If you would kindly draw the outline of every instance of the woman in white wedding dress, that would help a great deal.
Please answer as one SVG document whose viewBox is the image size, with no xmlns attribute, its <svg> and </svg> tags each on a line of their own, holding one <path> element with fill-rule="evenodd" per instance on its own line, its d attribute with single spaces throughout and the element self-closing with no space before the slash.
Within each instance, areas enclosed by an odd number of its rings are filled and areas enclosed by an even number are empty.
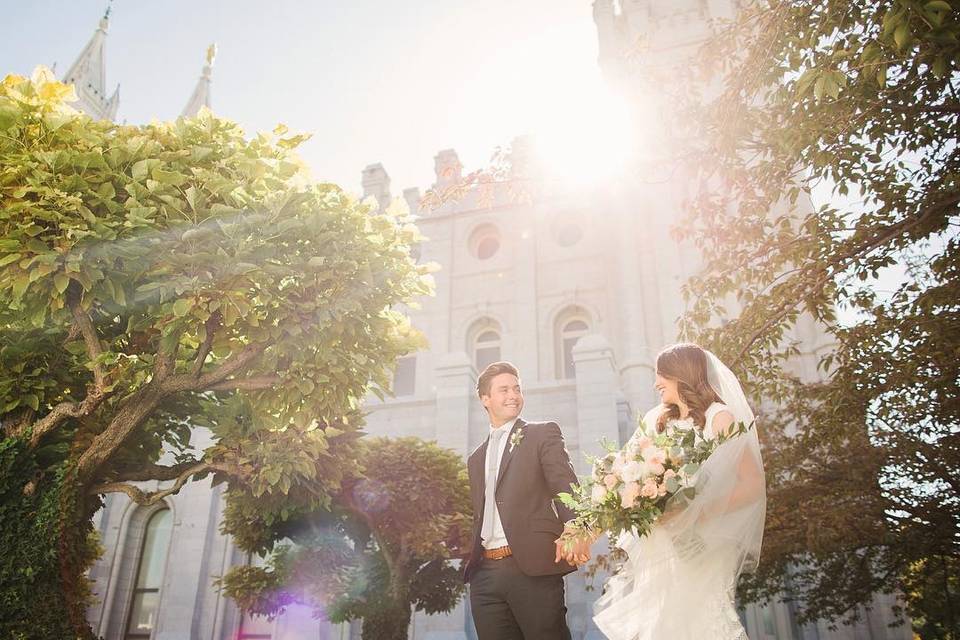
<svg viewBox="0 0 960 640">
<path fill-rule="evenodd" d="M 740 573 L 754 570 L 759 559 L 766 505 L 764 474 L 756 426 L 746 433 L 723 442 L 695 474 L 696 495 L 690 503 L 671 502 L 648 536 L 641 538 L 632 533 L 623 533 L 615 543 L 629 556 L 620 571 L 609 580 L 595 608 L 595 624 L 611 640 L 748 640 L 735 609 L 735 589 Z M 692 344 L 677 344 L 666 349 L 657 356 L 657 388 L 663 404 L 648 412 L 634 438 L 671 429 L 697 428 L 698 436 L 709 440 L 739 424 L 752 425 L 755 417 L 734 374 L 710 352 Z"/>
</svg>

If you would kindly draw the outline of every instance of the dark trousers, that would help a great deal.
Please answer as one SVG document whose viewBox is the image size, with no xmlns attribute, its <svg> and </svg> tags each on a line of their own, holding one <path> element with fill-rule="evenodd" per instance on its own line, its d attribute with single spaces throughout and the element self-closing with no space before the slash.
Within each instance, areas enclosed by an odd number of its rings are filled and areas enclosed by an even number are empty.
<svg viewBox="0 0 960 640">
<path fill-rule="evenodd" d="M 570 640 L 571 636 L 566 623 L 566 609 L 564 595 L 564 583 L 562 575 L 528 576 L 521 571 L 512 556 L 499 560 L 482 560 L 481 564 L 473 573 L 470 580 L 470 598 L 472 613 L 479 640 Z"/>
</svg>

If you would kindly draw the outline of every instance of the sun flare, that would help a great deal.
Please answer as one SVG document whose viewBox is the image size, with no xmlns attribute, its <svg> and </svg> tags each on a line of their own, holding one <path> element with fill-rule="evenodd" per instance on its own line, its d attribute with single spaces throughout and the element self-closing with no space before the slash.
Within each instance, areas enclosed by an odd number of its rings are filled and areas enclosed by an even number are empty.
<svg viewBox="0 0 960 640">
<path fill-rule="evenodd" d="M 570 94 L 548 111 L 539 126 L 533 133 L 537 155 L 546 178 L 574 187 L 587 187 L 622 176 L 635 149 L 634 132 L 626 101 L 603 85 Z"/>
</svg>

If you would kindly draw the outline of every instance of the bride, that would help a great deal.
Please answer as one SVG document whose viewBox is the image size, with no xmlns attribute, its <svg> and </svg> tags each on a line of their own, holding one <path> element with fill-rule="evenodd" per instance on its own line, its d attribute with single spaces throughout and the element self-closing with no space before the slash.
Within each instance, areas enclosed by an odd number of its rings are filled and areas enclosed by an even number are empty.
<svg viewBox="0 0 960 640">
<path fill-rule="evenodd" d="M 739 574 L 755 570 L 760 554 L 766 503 L 764 475 L 756 427 L 743 434 L 726 441 L 715 450 L 695 475 L 696 496 L 684 505 L 672 500 L 648 536 L 639 539 L 633 532 L 623 533 L 615 543 L 628 554 L 622 569 L 608 581 L 595 609 L 595 624 L 610 640 L 700 640 L 707 638 L 722 640 L 748 640 L 733 603 Z M 656 364 L 656 388 L 663 404 L 648 412 L 634 438 L 674 429 L 696 428 L 698 438 L 711 439 L 732 429 L 737 423 L 752 424 L 755 417 L 735 376 L 714 354 L 693 344 L 676 344 L 659 353 Z"/>
</svg>

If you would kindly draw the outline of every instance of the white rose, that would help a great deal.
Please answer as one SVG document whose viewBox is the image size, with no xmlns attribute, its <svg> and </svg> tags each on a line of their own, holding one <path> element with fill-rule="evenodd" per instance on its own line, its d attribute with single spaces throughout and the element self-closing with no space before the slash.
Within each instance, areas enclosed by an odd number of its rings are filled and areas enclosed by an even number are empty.
<svg viewBox="0 0 960 640">
<path fill-rule="evenodd" d="M 624 452 L 622 451 L 617 453 L 611 466 L 611 469 L 614 474 L 620 475 L 624 466 L 628 463 Z"/>
<path fill-rule="evenodd" d="M 626 463 L 621 470 L 620 475 L 625 483 L 638 482 L 641 478 L 644 472 L 644 467 L 645 465 L 635 460 Z"/>
<path fill-rule="evenodd" d="M 591 499 L 594 504 L 598 504 L 602 502 L 606 496 L 607 492 L 605 487 L 601 484 L 594 484 L 591 495 Z"/>
</svg>

